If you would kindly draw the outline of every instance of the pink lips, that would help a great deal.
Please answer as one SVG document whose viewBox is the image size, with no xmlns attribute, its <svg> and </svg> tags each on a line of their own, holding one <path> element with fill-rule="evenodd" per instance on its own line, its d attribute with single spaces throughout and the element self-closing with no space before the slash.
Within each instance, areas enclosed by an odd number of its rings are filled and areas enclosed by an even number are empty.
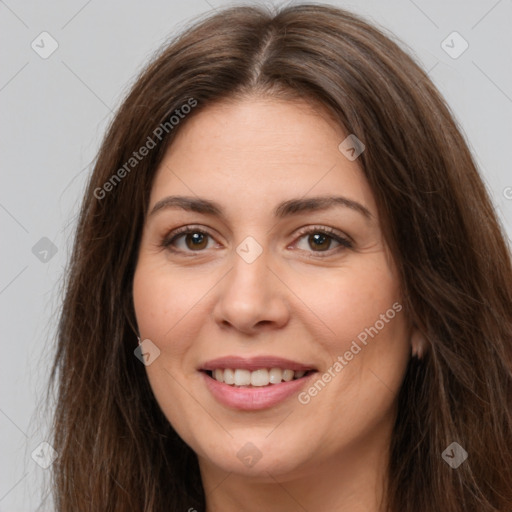
<svg viewBox="0 0 512 512">
<path fill-rule="evenodd" d="M 291 360 L 269 356 L 260 356 L 249 358 L 245 358 L 233 356 L 227 356 L 208 361 L 199 369 L 206 370 L 223 369 L 227 368 L 236 369 L 246 369 L 252 371 L 263 368 L 277 368 L 290 369 L 296 371 L 304 370 L 305 371 L 315 369 L 313 365 L 305 365 Z"/>
<path fill-rule="evenodd" d="M 210 392 L 217 401 L 226 406 L 235 409 L 248 411 L 269 408 L 278 404 L 299 392 L 316 372 L 307 375 L 301 378 L 287 382 L 283 382 L 262 387 L 237 387 L 222 383 L 209 376 L 204 370 L 212 371 L 216 369 L 245 369 L 252 371 L 263 368 L 277 368 L 290 369 L 296 371 L 306 371 L 315 369 L 313 365 L 307 365 L 286 359 L 269 356 L 263 356 L 247 358 L 229 356 L 208 361 L 201 366 L 204 382 Z"/>
</svg>

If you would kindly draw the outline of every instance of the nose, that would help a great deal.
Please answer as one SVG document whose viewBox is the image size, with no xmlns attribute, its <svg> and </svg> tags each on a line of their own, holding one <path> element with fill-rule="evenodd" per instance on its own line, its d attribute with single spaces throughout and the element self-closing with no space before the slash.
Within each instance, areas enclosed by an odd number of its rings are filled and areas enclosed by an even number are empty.
<svg viewBox="0 0 512 512">
<path fill-rule="evenodd" d="M 265 250 L 256 260 L 249 263 L 237 254 L 233 254 L 233 267 L 222 280 L 217 289 L 218 296 L 213 311 L 215 321 L 224 329 L 229 328 L 248 334 L 255 334 L 262 331 L 280 329 L 289 321 L 290 312 L 289 303 L 287 299 L 287 288 L 276 271 L 270 268 L 268 255 Z"/>
</svg>

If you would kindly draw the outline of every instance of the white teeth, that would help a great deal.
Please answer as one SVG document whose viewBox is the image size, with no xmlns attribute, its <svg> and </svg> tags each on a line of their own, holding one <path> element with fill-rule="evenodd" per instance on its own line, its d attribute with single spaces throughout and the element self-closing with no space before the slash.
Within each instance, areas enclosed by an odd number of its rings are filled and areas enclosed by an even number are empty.
<svg viewBox="0 0 512 512">
<path fill-rule="evenodd" d="M 279 368 L 272 368 L 269 372 L 269 382 L 272 384 L 277 384 L 281 382 L 282 380 L 282 375 L 283 371 Z"/>
<path fill-rule="evenodd" d="M 293 379 L 294 375 L 294 371 L 289 369 L 285 369 L 283 372 L 283 380 L 286 382 L 290 381 Z"/>
<path fill-rule="evenodd" d="M 238 386 L 245 386 L 250 384 L 251 382 L 251 373 L 249 370 L 241 369 L 236 369 L 234 372 L 234 384 Z"/>
<path fill-rule="evenodd" d="M 217 372 L 222 373 L 223 373 L 223 378 L 225 383 L 231 385 L 235 384 L 234 375 L 234 371 L 230 369 L 226 369 L 223 371 L 222 369 L 218 369 Z M 215 378 L 217 378 L 216 375 Z"/>
<path fill-rule="evenodd" d="M 245 386 L 262 387 L 271 384 L 280 384 L 282 381 L 287 382 L 303 377 L 306 373 L 304 370 L 296 371 L 290 369 L 272 368 L 270 369 L 259 369 L 254 371 L 250 371 L 245 369 L 215 369 L 212 373 L 212 377 L 219 382 L 223 382 L 229 385 L 240 386 Z"/>
<path fill-rule="evenodd" d="M 262 369 L 251 372 L 250 377 L 250 382 L 252 386 L 265 386 L 269 384 L 269 373 L 267 369 Z"/>
</svg>

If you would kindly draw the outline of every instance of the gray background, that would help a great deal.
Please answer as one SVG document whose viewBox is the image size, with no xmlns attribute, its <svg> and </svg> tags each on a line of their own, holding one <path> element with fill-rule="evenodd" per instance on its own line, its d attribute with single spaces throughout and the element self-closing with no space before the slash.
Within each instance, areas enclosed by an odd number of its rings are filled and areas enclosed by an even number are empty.
<svg viewBox="0 0 512 512">
<path fill-rule="evenodd" d="M 0 219 L 3 251 L 0 272 L 0 298 L 2 317 L 2 351 L 0 375 L 0 512 L 52 510 L 51 500 L 42 495 L 42 482 L 49 474 L 32 460 L 31 452 L 47 437 L 47 419 L 40 404 L 50 367 L 63 272 L 69 253 L 76 216 L 87 176 L 106 127 L 135 76 L 159 46 L 198 15 L 232 3 L 214 0 L 132 2 L 83 0 L 45 2 L 0 0 L 0 78 L 2 187 L 0 193 Z M 470 145 L 509 237 L 512 232 L 512 176 L 510 172 L 512 109 L 512 0 L 435 1 L 419 0 L 366 1 L 339 1 L 329 3 L 350 9 L 397 36 L 426 70 L 447 100 Z M 469 43 L 469 48 L 456 59 L 447 54 L 440 44 L 455 30 Z M 37 37 L 46 30 L 58 44 L 57 50 L 45 60 L 31 47 L 32 41 L 47 52 L 51 42 Z M 452 45 L 455 52 L 462 46 L 456 41 Z M 45 236 L 58 251 L 53 255 L 48 241 Z"/>
</svg>

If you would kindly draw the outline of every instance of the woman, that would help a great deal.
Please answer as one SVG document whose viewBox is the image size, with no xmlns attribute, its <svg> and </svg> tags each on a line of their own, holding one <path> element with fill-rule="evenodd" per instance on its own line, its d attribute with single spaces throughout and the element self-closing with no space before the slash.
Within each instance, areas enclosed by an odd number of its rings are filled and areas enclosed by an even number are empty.
<svg viewBox="0 0 512 512">
<path fill-rule="evenodd" d="M 471 155 L 443 99 L 423 71 L 395 43 L 357 16 L 333 7 L 302 4 L 272 14 L 257 6 L 226 9 L 188 29 L 159 55 L 141 75 L 113 121 L 101 149 L 83 203 L 69 274 L 52 377 L 59 388 L 53 444 L 58 453 L 54 485 L 57 510 L 234 511 L 512 511 L 512 262 L 497 218 Z"/>
</svg>

